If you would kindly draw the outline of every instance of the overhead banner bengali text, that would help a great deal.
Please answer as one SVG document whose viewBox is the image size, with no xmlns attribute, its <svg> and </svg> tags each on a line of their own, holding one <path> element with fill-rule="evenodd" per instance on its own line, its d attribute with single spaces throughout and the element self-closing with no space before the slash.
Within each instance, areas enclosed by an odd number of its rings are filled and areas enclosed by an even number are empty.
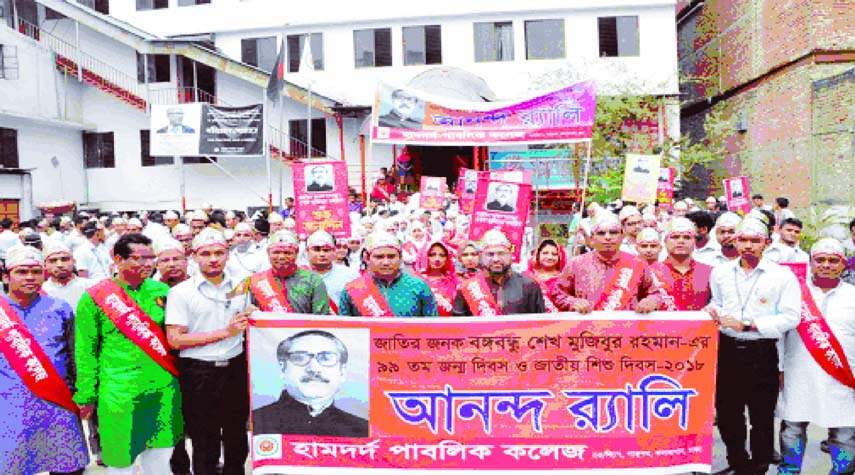
<svg viewBox="0 0 855 475">
<path fill-rule="evenodd" d="M 471 103 L 448 101 L 407 87 L 397 87 L 384 83 L 379 83 L 373 108 L 372 141 L 378 143 L 441 145 L 490 145 L 514 143 L 558 143 L 591 140 L 596 104 L 594 81 L 585 81 L 552 92 L 519 102 Z"/>
</svg>

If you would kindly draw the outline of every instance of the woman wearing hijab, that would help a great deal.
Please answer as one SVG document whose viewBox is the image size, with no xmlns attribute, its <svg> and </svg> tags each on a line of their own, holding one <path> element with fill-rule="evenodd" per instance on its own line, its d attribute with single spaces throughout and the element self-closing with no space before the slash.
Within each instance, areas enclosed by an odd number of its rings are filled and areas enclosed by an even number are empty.
<svg viewBox="0 0 855 475">
<path fill-rule="evenodd" d="M 443 241 L 436 241 L 425 247 L 423 259 L 426 263 L 426 269 L 419 274 L 429 285 L 434 295 L 437 304 L 437 308 L 440 316 L 450 316 L 453 309 L 453 303 L 459 282 L 454 267 L 452 254 L 450 249 Z"/>
<path fill-rule="evenodd" d="M 480 252 L 476 243 L 472 241 L 468 241 L 460 247 L 460 252 L 458 255 L 458 260 L 460 264 L 460 270 L 457 274 L 461 282 L 475 276 L 481 271 L 480 264 Z"/>
<path fill-rule="evenodd" d="M 409 228 L 409 234 L 408 239 L 402 244 L 402 258 L 404 265 L 417 273 L 424 271 L 427 265 L 426 256 L 426 249 L 430 241 L 430 239 L 423 224 L 418 221 L 414 221 Z"/>
<path fill-rule="evenodd" d="M 567 262 L 565 250 L 557 242 L 552 239 L 543 239 L 538 246 L 536 250 L 529 270 L 524 273 L 536 281 L 540 286 L 544 296 L 545 305 L 548 312 L 552 313 L 560 311 L 558 309 L 548 296 L 550 295 L 553 287 L 558 281 L 559 277 Z"/>
</svg>

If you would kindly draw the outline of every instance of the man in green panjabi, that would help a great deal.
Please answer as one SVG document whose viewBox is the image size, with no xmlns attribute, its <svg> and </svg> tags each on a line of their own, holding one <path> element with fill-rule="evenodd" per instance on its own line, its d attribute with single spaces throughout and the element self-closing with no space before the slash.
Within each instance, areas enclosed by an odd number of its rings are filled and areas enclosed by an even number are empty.
<svg viewBox="0 0 855 475">
<path fill-rule="evenodd" d="M 88 418 L 97 404 L 104 461 L 110 474 L 131 474 L 133 464 L 139 455 L 143 473 L 170 473 L 169 462 L 173 447 L 184 431 L 179 386 L 171 361 L 166 356 L 159 362 L 123 332 L 124 325 L 117 323 L 135 303 L 147 318 L 162 330 L 168 285 L 148 278 L 152 271 L 155 258 L 150 239 L 141 234 L 131 233 L 119 238 L 114 247 L 114 261 L 119 271 L 115 279 L 102 281 L 82 296 L 77 309 L 75 331 L 75 360 L 78 372 L 77 389 L 74 400 L 80 408 L 82 418 Z M 113 292 L 103 300 L 98 293 L 104 284 L 112 285 Z M 130 298 L 127 302 L 116 304 L 118 295 Z M 132 323 L 128 327 L 135 329 L 140 328 Z"/>
</svg>

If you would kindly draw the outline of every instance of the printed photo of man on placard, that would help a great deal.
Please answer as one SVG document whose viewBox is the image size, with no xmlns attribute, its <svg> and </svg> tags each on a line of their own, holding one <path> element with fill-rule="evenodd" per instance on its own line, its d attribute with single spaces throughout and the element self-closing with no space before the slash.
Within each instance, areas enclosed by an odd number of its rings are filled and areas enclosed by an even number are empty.
<svg viewBox="0 0 855 475">
<path fill-rule="evenodd" d="M 317 192 L 329 192 L 334 190 L 333 173 L 331 165 L 325 164 L 326 165 L 305 166 L 304 172 L 306 187 L 306 191 L 310 193 Z"/>
<path fill-rule="evenodd" d="M 425 110 L 424 103 L 420 98 L 413 94 L 402 89 L 396 89 L 383 101 L 383 105 L 389 104 L 391 107 L 378 117 L 378 126 L 385 127 L 407 129 L 422 129 L 423 125 Z"/>
<path fill-rule="evenodd" d="M 735 180 L 731 180 L 730 182 L 731 198 L 740 198 L 744 197 L 744 192 L 741 180 L 737 179 Z"/>
<path fill-rule="evenodd" d="M 513 184 L 505 183 L 489 183 L 487 201 L 485 208 L 489 211 L 494 211 L 510 213 L 515 212 L 518 193 L 518 186 Z"/>
<path fill-rule="evenodd" d="M 369 437 L 369 420 L 342 409 L 337 399 L 341 389 L 348 379 L 348 363 L 352 355 L 343 340 L 330 331 L 318 329 L 306 329 L 290 335 L 277 344 L 275 354 L 285 386 L 277 401 L 252 410 L 253 434 L 276 434 L 351 437 Z M 350 330 L 364 333 L 366 358 L 369 333 L 364 330 Z M 367 393 L 367 363 L 360 362 L 365 367 L 364 382 Z M 253 364 L 253 373 L 258 368 Z"/>
<path fill-rule="evenodd" d="M 178 134 L 191 134 L 196 132 L 192 127 L 187 126 L 183 124 L 184 116 L 184 112 L 182 108 L 178 106 L 173 107 L 169 107 L 166 112 L 169 125 L 161 128 L 157 130 L 157 133 Z"/>
</svg>

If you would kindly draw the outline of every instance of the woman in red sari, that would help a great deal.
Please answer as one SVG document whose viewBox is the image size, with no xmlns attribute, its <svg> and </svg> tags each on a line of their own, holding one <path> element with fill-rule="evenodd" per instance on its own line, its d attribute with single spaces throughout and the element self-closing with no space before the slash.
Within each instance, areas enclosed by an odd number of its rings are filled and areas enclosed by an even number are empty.
<svg viewBox="0 0 855 475">
<path fill-rule="evenodd" d="M 543 239 L 536 250 L 529 270 L 524 273 L 534 279 L 540 286 L 542 290 L 547 311 L 551 313 L 558 312 L 558 309 L 550 299 L 549 296 L 553 287 L 559 280 L 559 278 L 567 262 L 566 254 L 564 250 L 557 242 L 552 239 Z"/>
<path fill-rule="evenodd" d="M 450 316 L 452 312 L 454 299 L 457 292 L 459 281 L 456 275 L 451 252 L 447 245 L 440 241 L 434 241 L 425 249 L 427 266 L 420 276 L 425 279 L 433 292 L 437 305 L 439 316 Z"/>
</svg>

